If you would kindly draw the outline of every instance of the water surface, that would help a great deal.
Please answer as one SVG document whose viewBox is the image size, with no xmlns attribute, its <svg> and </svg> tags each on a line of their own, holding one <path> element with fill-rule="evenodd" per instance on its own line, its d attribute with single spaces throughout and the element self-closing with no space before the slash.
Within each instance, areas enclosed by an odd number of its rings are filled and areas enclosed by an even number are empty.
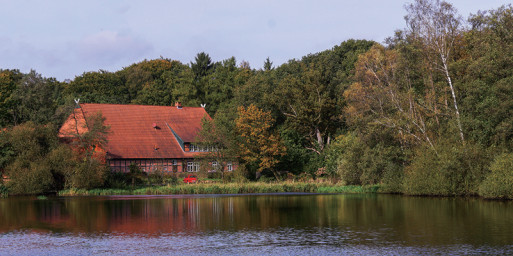
<svg viewBox="0 0 513 256">
<path fill-rule="evenodd" d="M 441 198 L 407 197 L 395 195 L 328 195 L 306 194 L 276 194 L 272 195 L 210 195 L 154 196 L 72 197 L 57 197 L 44 200 L 28 197 L 14 197 L 0 200 L 0 255 L 133 255 L 137 254 L 156 255 L 201 254 L 205 255 L 234 254 L 254 255 L 281 254 L 335 255 L 340 254 L 368 255 L 459 254 L 475 255 L 488 254 L 513 254 L 513 202 L 460 198 Z"/>
</svg>

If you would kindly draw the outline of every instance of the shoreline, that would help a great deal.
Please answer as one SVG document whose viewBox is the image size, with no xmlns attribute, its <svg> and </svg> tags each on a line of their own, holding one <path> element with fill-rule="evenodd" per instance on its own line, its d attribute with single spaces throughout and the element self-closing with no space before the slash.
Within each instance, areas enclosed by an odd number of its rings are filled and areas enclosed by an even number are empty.
<svg viewBox="0 0 513 256">
<path fill-rule="evenodd" d="M 146 187 L 141 187 L 133 189 L 93 189 L 89 190 L 81 189 L 68 189 L 57 192 L 57 196 L 99 196 L 122 195 L 176 195 L 199 194 L 258 194 L 281 193 L 289 192 L 298 193 L 316 193 L 320 194 L 343 193 L 353 194 L 374 193 L 378 193 L 380 185 L 364 186 L 356 186 L 352 185 L 346 186 L 338 185 L 334 185 L 326 183 L 269 183 L 258 182 L 254 183 L 209 183 L 187 184 L 158 186 Z"/>
</svg>

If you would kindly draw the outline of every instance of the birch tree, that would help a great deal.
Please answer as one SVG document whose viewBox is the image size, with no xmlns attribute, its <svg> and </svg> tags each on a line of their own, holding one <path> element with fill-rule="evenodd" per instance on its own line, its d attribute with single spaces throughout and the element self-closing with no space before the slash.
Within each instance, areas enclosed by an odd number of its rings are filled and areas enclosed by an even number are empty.
<svg viewBox="0 0 513 256">
<path fill-rule="evenodd" d="M 434 68 L 436 70 L 442 73 L 449 87 L 453 101 L 455 115 L 462 144 L 465 141 L 456 94 L 449 68 L 456 39 L 460 30 L 461 18 L 457 13 L 456 9 L 450 4 L 444 1 L 436 0 L 416 0 L 415 2 L 406 6 L 408 13 L 405 18 L 407 23 L 407 33 L 423 45 L 422 49 L 427 59 Z"/>
</svg>

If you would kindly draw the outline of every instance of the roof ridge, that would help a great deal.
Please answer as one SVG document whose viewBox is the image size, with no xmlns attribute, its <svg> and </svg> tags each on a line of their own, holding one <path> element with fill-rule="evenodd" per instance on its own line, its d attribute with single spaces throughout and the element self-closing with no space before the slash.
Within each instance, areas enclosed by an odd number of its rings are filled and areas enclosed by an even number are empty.
<svg viewBox="0 0 513 256">
<path fill-rule="evenodd" d="M 154 107 L 169 107 L 176 108 L 175 106 L 171 105 L 150 105 L 132 104 L 127 104 L 109 103 L 80 103 L 80 105 L 106 105 L 125 106 L 135 106 Z M 203 107 L 184 106 L 181 108 L 199 108 L 204 109 Z"/>
</svg>

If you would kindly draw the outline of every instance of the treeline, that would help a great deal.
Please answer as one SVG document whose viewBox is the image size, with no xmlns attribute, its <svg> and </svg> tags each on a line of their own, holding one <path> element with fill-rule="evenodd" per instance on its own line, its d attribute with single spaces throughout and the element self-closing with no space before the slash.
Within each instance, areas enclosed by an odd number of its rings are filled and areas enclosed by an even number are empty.
<svg viewBox="0 0 513 256">
<path fill-rule="evenodd" d="M 199 53 L 193 62 L 186 64 L 165 58 L 141 61 L 116 72 L 101 71 L 85 73 L 71 81 L 59 82 L 52 78 L 45 78 L 33 71 L 25 75 L 15 70 L 0 70 L 0 124 L 4 129 L 2 134 L 0 168 L 9 173 L 22 153 L 13 149 L 13 143 L 6 139 L 20 125 L 54 127 L 54 133 L 74 105 L 73 99 L 80 98 L 80 102 L 125 104 L 170 105 L 179 100 L 185 106 L 204 105 L 215 121 L 205 123 L 198 139 L 201 143 L 213 144 L 220 149 L 207 157 L 220 161 L 236 158 L 240 162 L 239 175 L 249 179 L 257 179 L 262 175 L 279 179 L 311 179 L 324 178 L 350 185 L 367 185 L 380 184 L 384 191 L 417 195 L 479 195 L 492 198 L 513 198 L 513 8 L 508 6 L 472 15 L 464 21 L 450 4 L 436 0 L 418 0 L 407 6 L 406 28 L 398 31 L 383 44 L 364 40 L 348 40 L 328 50 L 292 60 L 276 68 L 268 57 L 262 70 L 253 70 L 247 62 L 237 62 L 235 57 L 214 63 L 207 53 Z"/>
</svg>

